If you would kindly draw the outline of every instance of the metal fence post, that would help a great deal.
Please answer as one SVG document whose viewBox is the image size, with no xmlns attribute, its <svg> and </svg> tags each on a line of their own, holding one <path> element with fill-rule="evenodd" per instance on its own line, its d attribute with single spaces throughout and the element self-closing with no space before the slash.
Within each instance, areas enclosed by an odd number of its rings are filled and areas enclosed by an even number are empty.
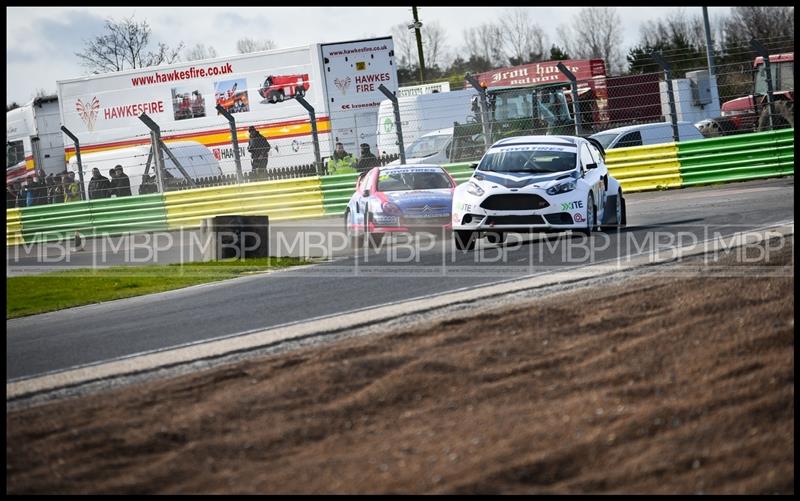
<svg viewBox="0 0 800 501">
<path fill-rule="evenodd" d="M 143 112 L 138 118 L 151 130 L 151 141 L 154 154 L 154 166 L 156 173 L 157 186 L 160 193 L 164 193 L 163 172 L 163 159 L 161 149 L 160 127 L 150 118 Z"/>
<path fill-rule="evenodd" d="M 295 99 L 308 111 L 310 119 L 312 131 L 312 140 L 314 149 L 316 170 L 318 176 L 322 176 L 322 165 L 319 142 L 315 112 L 314 108 L 301 96 L 297 93 Z"/>
<path fill-rule="evenodd" d="M 378 89 L 392 102 L 393 109 L 400 154 L 401 163 L 406 164 L 406 158 L 402 133 L 401 119 L 399 110 L 399 106 L 397 98 L 384 84 L 381 84 Z M 379 152 L 378 151 L 380 157 L 380 150 Z"/>
<path fill-rule="evenodd" d="M 484 137 L 485 149 L 486 147 L 487 152 L 491 145 L 491 130 L 488 118 L 488 106 L 487 102 L 486 89 L 481 86 L 480 84 L 471 74 L 467 73 L 465 76 L 465 80 L 473 86 L 479 93 L 480 99 L 479 99 L 481 110 L 481 118 Z"/>
<path fill-rule="evenodd" d="M 753 38 L 750 42 L 751 47 L 763 58 L 766 75 L 767 91 L 767 99 L 769 110 L 769 122 L 770 130 L 774 130 L 773 123 L 773 117 L 775 114 L 774 107 L 773 84 L 769 58 L 769 53 L 765 47 L 759 43 L 757 39 Z"/>
<path fill-rule="evenodd" d="M 234 156 L 237 176 L 237 181 L 240 185 L 243 179 L 241 163 L 239 151 L 237 130 L 236 132 L 235 118 L 222 106 L 218 104 L 215 109 L 228 120 L 231 132 L 232 144 L 234 152 Z"/>
<path fill-rule="evenodd" d="M 673 138 L 674 142 L 679 142 L 679 136 L 677 122 L 677 114 L 675 104 L 674 94 L 672 82 L 671 68 L 668 62 L 663 58 L 661 54 L 657 52 L 653 52 L 651 56 L 664 70 L 667 85 L 668 99 L 669 104 L 671 121 L 673 132 Z"/>
<path fill-rule="evenodd" d="M 581 135 L 582 126 L 581 125 L 581 116 L 578 98 L 578 89 L 577 80 L 575 76 L 563 63 L 559 62 L 557 66 L 560 71 L 571 81 L 571 90 L 573 105 L 573 110 L 575 121 L 575 130 L 577 136 Z"/>
<path fill-rule="evenodd" d="M 83 169 L 80 151 L 80 146 L 78 138 L 70 131 L 66 127 L 62 125 L 61 128 L 62 132 L 66 134 L 74 143 L 76 151 L 76 159 L 78 166 L 78 171 L 80 186 L 80 192 L 82 200 L 87 200 L 84 183 L 84 178 Z"/>
</svg>

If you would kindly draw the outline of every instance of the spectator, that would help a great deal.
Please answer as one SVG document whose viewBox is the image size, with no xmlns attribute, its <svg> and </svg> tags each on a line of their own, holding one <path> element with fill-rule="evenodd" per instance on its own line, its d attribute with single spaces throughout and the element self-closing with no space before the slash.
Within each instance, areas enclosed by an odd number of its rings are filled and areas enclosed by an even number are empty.
<svg viewBox="0 0 800 501">
<path fill-rule="evenodd" d="M 116 165 L 114 169 L 115 174 L 111 182 L 112 189 L 117 197 L 128 196 L 132 195 L 129 178 L 123 171 L 123 167 L 120 165 Z"/>
<path fill-rule="evenodd" d="M 19 207 L 19 200 L 21 187 L 19 183 L 15 181 L 12 185 L 7 185 L 7 209 L 11 209 Z"/>
<path fill-rule="evenodd" d="M 109 170 L 110 187 L 109 192 L 109 197 L 111 197 L 117 195 L 116 190 L 115 177 L 116 179 L 116 167 Z"/>
<path fill-rule="evenodd" d="M 327 168 L 328 174 L 332 174 L 355 173 L 354 165 L 356 161 L 354 157 L 350 153 L 346 152 L 341 142 L 337 142 L 335 146 L 335 150 L 333 154 L 329 159 L 327 163 Z"/>
<path fill-rule="evenodd" d="M 33 194 L 32 183 L 34 177 L 30 176 L 25 179 L 25 183 L 22 187 L 20 194 L 20 207 L 31 207 L 33 204 Z"/>
<path fill-rule="evenodd" d="M 49 194 L 51 203 L 64 203 L 63 177 L 64 173 L 56 175 L 53 179 L 53 183 L 50 188 Z"/>
<path fill-rule="evenodd" d="M 99 168 L 92 168 L 92 177 L 88 186 L 88 196 L 90 200 L 102 199 L 110 197 L 111 191 L 111 187 L 110 180 L 102 175 Z"/>
<path fill-rule="evenodd" d="M 138 191 L 139 195 L 149 194 L 158 192 L 157 182 L 156 184 L 155 176 L 149 176 L 148 174 L 144 174 L 142 178 L 142 182 L 140 186 Z"/>
<path fill-rule="evenodd" d="M 378 158 L 370 151 L 370 147 L 368 143 L 363 143 L 360 145 L 361 151 L 361 156 L 358 162 L 355 167 L 355 170 L 360 173 L 366 172 L 375 167 L 380 166 L 380 162 Z"/>
<path fill-rule="evenodd" d="M 63 186 L 64 188 L 64 202 L 71 202 L 80 201 L 80 188 L 78 184 L 75 180 L 75 173 L 70 170 L 65 177 Z"/>
<path fill-rule="evenodd" d="M 249 132 L 250 136 L 248 148 L 251 157 L 253 172 L 257 172 L 261 173 L 266 172 L 268 161 L 268 157 L 271 146 L 267 139 L 258 132 L 254 126 L 249 126 Z"/>
<path fill-rule="evenodd" d="M 32 205 L 36 206 L 47 204 L 47 188 L 42 175 L 38 172 L 34 174 L 30 187 L 32 199 Z"/>
</svg>

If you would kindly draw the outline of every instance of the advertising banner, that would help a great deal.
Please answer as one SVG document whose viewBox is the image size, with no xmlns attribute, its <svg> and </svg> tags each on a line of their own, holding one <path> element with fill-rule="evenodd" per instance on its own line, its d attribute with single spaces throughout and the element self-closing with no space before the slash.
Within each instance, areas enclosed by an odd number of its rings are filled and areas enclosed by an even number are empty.
<svg viewBox="0 0 800 501">
<path fill-rule="evenodd" d="M 320 45 L 323 67 L 323 72 L 330 106 L 332 137 L 335 142 L 342 142 L 347 151 L 358 155 L 360 143 L 368 143 L 373 154 L 377 152 L 377 144 L 376 132 L 379 103 L 386 98 L 378 88 L 382 84 L 395 94 L 398 89 L 397 71 L 394 61 L 393 41 L 391 37 L 329 44 Z"/>
</svg>

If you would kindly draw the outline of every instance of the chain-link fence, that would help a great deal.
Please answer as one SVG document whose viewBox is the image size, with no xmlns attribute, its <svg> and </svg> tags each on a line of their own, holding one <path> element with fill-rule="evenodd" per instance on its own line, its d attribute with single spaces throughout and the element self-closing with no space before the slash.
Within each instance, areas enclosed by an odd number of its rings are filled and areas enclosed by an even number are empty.
<svg viewBox="0 0 800 501">
<path fill-rule="evenodd" d="M 354 112 L 314 110 L 315 137 L 309 113 L 294 98 L 273 104 L 286 112 L 273 113 L 269 122 L 249 119 L 255 93 L 233 93 L 233 99 L 218 96 L 217 102 L 234 121 L 232 130 L 212 104 L 198 92 L 173 92 L 174 119 L 157 125 L 161 143 L 143 123 L 137 133 L 101 146 L 81 145 L 84 190 L 77 175 L 54 173 L 8 186 L 8 207 L 127 196 L 202 187 L 363 171 L 375 166 L 399 162 L 401 144 L 408 164 L 440 164 L 478 160 L 492 143 L 507 137 L 541 134 L 594 135 L 608 148 L 652 144 L 794 127 L 793 39 L 760 40 L 761 48 L 769 53 L 769 70 L 750 42 L 728 47 L 725 53 L 714 55 L 712 72 L 695 50 L 665 50 L 641 59 L 631 75 L 608 76 L 602 60 L 565 60 L 563 65 L 575 78 L 574 83 L 550 61 L 476 74 L 478 89 L 465 80 L 463 89 L 397 98 L 402 137 L 389 99 Z M 68 172 L 78 173 L 77 147 L 67 144 Z"/>
</svg>

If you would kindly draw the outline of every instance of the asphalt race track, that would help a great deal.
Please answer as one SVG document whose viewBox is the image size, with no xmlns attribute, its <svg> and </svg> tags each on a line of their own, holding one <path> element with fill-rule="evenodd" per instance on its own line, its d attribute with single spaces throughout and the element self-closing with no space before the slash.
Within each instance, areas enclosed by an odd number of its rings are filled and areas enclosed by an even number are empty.
<svg viewBox="0 0 800 501">
<path fill-rule="evenodd" d="M 320 263 L 299 269 L 259 275 L 158 294 L 98 304 L 7 321 L 7 382 L 123 357 L 234 335 L 238 333 L 354 310 L 581 265 L 620 258 L 658 246 L 675 246 L 727 234 L 794 220 L 793 177 L 706 187 L 627 195 L 628 228 L 592 236 L 592 241 L 566 234 L 511 236 L 505 245 L 491 245 L 482 240 L 475 252 L 454 251 L 448 239 L 420 238 L 421 253 L 402 241 L 388 243 L 376 251 L 357 253 L 343 243 L 341 218 L 285 222 L 272 225 L 270 243 L 272 254 L 321 256 Z M 48 270 L 55 266 L 87 267 L 121 264 L 131 257 L 127 243 L 108 250 L 91 240 L 84 250 L 70 254 L 70 262 L 43 262 L 41 246 L 7 248 L 7 271 L 10 275 Z M 198 258 L 199 252 L 190 238 L 168 238 L 170 245 L 155 253 L 142 246 L 140 262 L 174 263 Z M 328 242 L 335 250 L 326 252 Z"/>
</svg>

